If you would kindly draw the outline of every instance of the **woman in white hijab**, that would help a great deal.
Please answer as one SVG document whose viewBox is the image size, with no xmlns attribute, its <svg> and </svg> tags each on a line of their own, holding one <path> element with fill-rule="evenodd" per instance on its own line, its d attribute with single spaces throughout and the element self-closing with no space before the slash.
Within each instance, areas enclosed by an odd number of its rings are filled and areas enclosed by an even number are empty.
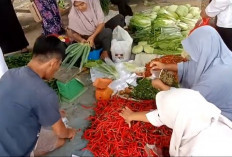
<svg viewBox="0 0 232 157">
<path fill-rule="evenodd" d="M 171 137 L 170 146 L 169 152 L 171 156 L 231 156 L 232 154 L 231 143 L 232 145 L 232 122 L 221 114 L 221 111 L 214 105 L 206 101 L 204 97 L 198 92 L 190 89 L 183 89 L 173 89 L 166 91 L 159 92 L 156 97 L 157 105 L 157 110 L 150 112 L 132 112 L 129 108 L 125 108 L 120 114 L 125 120 L 129 125 L 132 120 L 150 122 L 152 125 L 157 126 L 165 125 L 174 130 Z"/>
<path fill-rule="evenodd" d="M 0 79 L 4 73 L 8 70 L 8 68 L 5 62 L 2 50 L 1 49 L 0 47 Z"/>
</svg>

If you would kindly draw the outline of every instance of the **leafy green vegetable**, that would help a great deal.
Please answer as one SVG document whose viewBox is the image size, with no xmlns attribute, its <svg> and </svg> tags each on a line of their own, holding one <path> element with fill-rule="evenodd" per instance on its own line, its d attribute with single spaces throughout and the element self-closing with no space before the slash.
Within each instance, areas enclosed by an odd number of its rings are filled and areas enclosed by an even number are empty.
<svg viewBox="0 0 232 157">
<path fill-rule="evenodd" d="M 148 44 L 147 41 L 141 41 L 137 43 L 139 44 L 137 45 L 140 45 L 144 46 Z"/>
<path fill-rule="evenodd" d="M 188 30 L 188 25 L 186 23 L 180 22 L 176 24 L 178 25 L 177 26 L 181 28 L 181 30 L 185 31 Z"/>
<path fill-rule="evenodd" d="M 141 53 L 143 50 L 143 46 L 141 45 L 137 45 L 132 48 L 132 53 L 137 54 Z"/>
<path fill-rule="evenodd" d="M 200 9 L 197 7 L 191 7 L 189 12 L 195 17 L 195 16 L 200 15 Z"/>
<path fill-rule="evenodd" d="M 152 84 L 150 79 L 144 78 L 142 79 L 138 79 L 137 81 L 138 85 L 135 87 L 134 88 L 131 93 L 131 97 L 135 99 L 142 100 L 151 100 L 156 98 L 156 95 L 159 91 L 156 89 L 152 87 Z"/>
<path fill-rule="evenodd" d="M 118 79 L 119 77 L 119 75 L 115 67 L 111 65 L 106 64 L 106 63 L 101 60 L 97 60 L 95 61 L 88 61 L 85 65 L 85 67 L 90 68 L 94 68 L 99 71 L 103 73 L 108 75 L 110 78 L 114 79 Z"/>
<path fill-rule="evenodd" d="M 178 6 L 176 5 L 172 5 L 168 7 L 167 10 L 167 11 L 174 12 L 177 10 Z"/>
<path fill-rule="evenodd" d="M 175 21 L 174 22 L 179 18 L 177 14 L 174 12 L 170 12 L 166 10 L 163 8 L 159 11 L 158 17 L 157 15 L 157 18 L 168 19 Z"/>
<path fill-rule="evenodd" d="M 188 13 L 186 16 L 186 18 L 190 18 L 190 19 L 194 17 L 191 13 Z"/>
<path fill-rule="evenodd" d="M 154 12 L 158 12 L 161 8 L 160 6 L 155 6 L 153 9 Z"/>
<path fill-rule="evenodd" d="M 184 6 L 185 5 L 181 5 L 177 7 L 179 8 L 176 9 L 176 13 L 181 17 L 185 17 L 188 13 L 189 11 L 188 7 Z"/>
<path fill-rule="evenodd" d="M 157 29 L 163 27 L 177 27 L 175 21 L 168 19 L 159 18 L 157 19 L 153 22 L 153 29 Z"/>
<path fill-rule="evenodd" d="M 154 52 L 154 48 L 153 48 L 149 45 L 145 45 L 144 48 L 144 52 L 150 54 L 152 54 Z"/>
<path fill-rule="evenodd" d="M 145 28 L 151 27 L 151 23 L 152 19 L 147 15 L 145 15 L 142 13 L 140 14 L 136 14 L 131 18 L 130 22 L 130 26 L 129 26 L 133 31 L 140 30 L 144 29 Z"/>
<path fill-rule="evenodd" d="M 27 53 L 23 54 L 17 54 L 10 56 L 5 57 L 5 61 L 9 69 L 21 67 L 27 65 L 27 63 L 31 60 L 32 56 L 32 53 Z"/>
</svg>

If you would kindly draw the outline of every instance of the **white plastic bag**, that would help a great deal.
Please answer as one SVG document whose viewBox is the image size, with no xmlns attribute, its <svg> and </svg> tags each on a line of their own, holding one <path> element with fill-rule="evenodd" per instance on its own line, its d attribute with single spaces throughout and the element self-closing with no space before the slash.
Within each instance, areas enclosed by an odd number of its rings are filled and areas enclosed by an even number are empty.
<svg viewBox="0 0 232 157">
<path fill-rule="evenodd" d="M 128 61 L 130 59 L 132 43 L 133 43 L 133 40 L 127 31 L 122 28 L 123 27 L 117 26 L 113 31 L 113 36 L 111 44 L 111 50 L 112 58 L 114 62 L 121 62 Z"/>
<path fill-rule="evenodd" d="M 8 70 L 8 68 L 5 62 L 2 50 L 1 49 L 0 47 L 0 79 L 4 73 Z"/>
</svg>

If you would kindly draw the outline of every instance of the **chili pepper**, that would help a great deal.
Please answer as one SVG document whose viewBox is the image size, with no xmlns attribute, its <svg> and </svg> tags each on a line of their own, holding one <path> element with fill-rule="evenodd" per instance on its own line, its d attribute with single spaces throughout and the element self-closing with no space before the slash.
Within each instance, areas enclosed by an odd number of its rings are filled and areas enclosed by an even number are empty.
<svg viewBox="0 0 232 157">
<path fill-rule="evenodd" d="M 127 106 L 129 108 L 134 111 L 148 111 L 156 108 L 154 100 L 138 101 L 126 100 L 118 97 L 114 97 L 108 101 L 98 101 L 95 105 L 94 110 L 96 114 L 88 118 L 91 122 L 91 126 L 84 132 L 83 137 L 89 141 L 88 145 L 85 148 L 92 152 L 94 156 L 147 156 L 147 155 L 144 149 L 146 143 L 154 144 L 155 143 L 159 143 L 159 147 L 162 147 L 162 144 L 167 147 L 167 143 L 169 143 L 170 135 L 170 129 L 164 127 L 158 128 L 153 126 L 149 123 L 136 122 L 132 122 L 132 126 L 130 129 L 127 124 L 124 120 L 119 114 L 121 111 L 123 106 Z M 164 133 L 162 134 L 158 132 Z M 161 138 L 166 137 L 168 138 Z M 168 134 L 168 136 L 165 135 Z"/>
</svg>

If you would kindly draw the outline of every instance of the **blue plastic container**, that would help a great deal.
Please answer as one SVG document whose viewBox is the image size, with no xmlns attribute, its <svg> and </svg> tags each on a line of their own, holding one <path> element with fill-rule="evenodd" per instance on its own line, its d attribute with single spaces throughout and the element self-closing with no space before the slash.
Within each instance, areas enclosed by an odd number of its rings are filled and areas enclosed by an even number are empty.
<svg viewBox="0 0 232 157">
<path fill-rule="evenodd" d="M 88 60 L 98 60 L 100 57 L 100 55 L 103 49 L 102 48 L 100 49 L 96 49 L 92 51 L 90 51 L 88 58 Z"/>
</svg>

